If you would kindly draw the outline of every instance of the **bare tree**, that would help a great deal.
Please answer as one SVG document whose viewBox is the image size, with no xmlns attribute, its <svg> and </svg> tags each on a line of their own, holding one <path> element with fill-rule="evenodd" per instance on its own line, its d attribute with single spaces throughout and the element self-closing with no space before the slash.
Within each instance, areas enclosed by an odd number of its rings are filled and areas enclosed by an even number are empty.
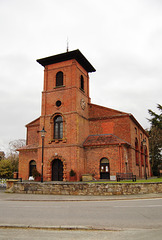
<svg viewBox="0 0 162 240">
<path fill-rule="evenodd" d="M 10 154 L 8 155 L 13 155 L 11 154 L 15 155 L 19 155 L 18 154 L 17 148 L 18 149 L 22 147 L 25 146 L 26 142 L 25 139 L 17 139 L 19 140 L 14 140 L 9 142 L 9 148 Z"/>
</svg>

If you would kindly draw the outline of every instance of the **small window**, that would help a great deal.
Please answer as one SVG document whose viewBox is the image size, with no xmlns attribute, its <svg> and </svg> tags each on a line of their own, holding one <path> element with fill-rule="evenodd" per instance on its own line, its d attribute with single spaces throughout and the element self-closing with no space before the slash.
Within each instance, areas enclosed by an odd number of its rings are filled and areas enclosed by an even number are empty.
<svg viewBox="0 0 162 240">
<path fill-rule="evenodd" d="M 82 75 L 81 74 L 80 81 L 80 88 L 83 92 L 84 90 L 84 79 Z"/>
<path fill-rule="evenodd" d="M 59 107 L 60 107 L 62 103 L 61 102 L 59 99 L 57 102 L 56 100 L 56 106 Z"/>
<path fill-rule="evenodd" d="M 59 71 L 56 75 L 56 87 L 61 86 L 63 86 L 63 72 Z"/>
<path fill-rule="evenodd" d="M 59 115 L 55 117 L 54 120 L 54 139 L 62 139 L 63 137 L 63 121 L 62 116 Z"/>
</svg>

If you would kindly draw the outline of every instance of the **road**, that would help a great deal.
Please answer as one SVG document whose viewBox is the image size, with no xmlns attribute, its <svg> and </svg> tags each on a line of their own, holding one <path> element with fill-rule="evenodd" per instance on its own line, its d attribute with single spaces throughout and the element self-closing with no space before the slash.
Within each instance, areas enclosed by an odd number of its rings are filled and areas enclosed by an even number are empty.
<svg viewBox="0 0 162 240">
<path fill-rule="evenodd" d="M 136 228 L 140 229 L 149 228 L 162 228 L 162 199 L 151 199 L 147 200 L 141 200 L 97 201 L 81 201 L 55 202 L 51 201 L 47 202 L 37 201 L 0 201 L 0 224 L 17 225 L 25 226 L 42 227 L 54 226 L 57 227 L 71 227 L 100 228 L 116 229 L 127 228 Z"/>
<path fill-rule="evenodd" d="M 0 199 L 0 239 L 23 239 L 22 236 L 26 236 L 32 234 L 32 239 L 51 239 L 46 237 L 50 234 L 52 239 L 110 239 L 130 239 L 155 239 L 160 240 L 162 235 L 162 198 L 144 199 L 107 200 L 81 201 L 72 201 L 64 199 L 59 201 L 46 197 L 46 199 L 33 199 L 27 200 L 29 199 L 14 198 L 14 195 L 10 195 L 10 198 L 2 197 Z M 48 228 L 56 230 L 49 232 Z M 11 233 L 11 238 L 6 238 L 10 235 Z M 16 228 L 10 229 L 11 226 Z M 72 231 L 66 230 L 71 228 Z M 92 232 L 88 230 L 93 229 Z M 25 239 L 31 239 L 30 238 L 23 238 Z"/>
</svg>

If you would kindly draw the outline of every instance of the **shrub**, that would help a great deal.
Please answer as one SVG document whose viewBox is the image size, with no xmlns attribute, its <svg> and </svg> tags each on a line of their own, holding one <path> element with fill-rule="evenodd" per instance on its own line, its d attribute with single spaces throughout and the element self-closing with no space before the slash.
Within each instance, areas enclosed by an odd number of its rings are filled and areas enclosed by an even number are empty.
<svg viewBox="0 0 162 240">
<path fill-rule="evenodd" d="M 35 178 L 37 178 L 41 176 L 41 175 L 37 170 L 35 167 L 32 172 L 32 176 Z"/>
<path fill-rule="evenodd" d="M 14 167 L 11 160 L 7 159 L 2 159 L 0 162 L 0 177 L 3 178 L 11 178 L 13 177 Z"/>
<path fill-rule="evenodd" d="M 71 177 L 76 175 L 75 171 L 72 169 L 71 168 L 70 175 Z"/>
</svg>

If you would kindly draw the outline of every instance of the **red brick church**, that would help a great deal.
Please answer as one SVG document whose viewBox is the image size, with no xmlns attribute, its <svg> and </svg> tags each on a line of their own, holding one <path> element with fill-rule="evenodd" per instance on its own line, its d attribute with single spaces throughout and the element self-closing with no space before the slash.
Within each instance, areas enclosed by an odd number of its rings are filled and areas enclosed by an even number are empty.
<svg viewBox="0 0 162 240">
<path fill-rule="evenodd" d="M 78 49 L 73 51 L 67 52 L 37 60 L 44 68 L 44 88 L 42 94 L 42 101 L 41 116 L 26 125 L 27 129 L 27 135 L 26 146 L 19 150 L 19 177 L 26 181 L 32 175 L 32 171 L 35 167 L 41 173 L 43 168 L 43 181 L 68 181 L 70 177 L 71 168 L 76 174 L 76 180 L 80 180 L 83 174 L 92 174 L 95 179 L 114 179 L 117 172 L 131 172 L 140 178 L 144 177 L 146 173 L 150 177 L 150 170 L 148 144 L 148 135 L 142 127 L 131 114 L 97 105 L 91 103 L 89 92 L 89 73 L 97 71 Z M 46 132 L 42 142 L 41 131 L 44 128 Z M 42 162 L 42 144 L 43 142 L 43 163 Z"/>
</svg>

